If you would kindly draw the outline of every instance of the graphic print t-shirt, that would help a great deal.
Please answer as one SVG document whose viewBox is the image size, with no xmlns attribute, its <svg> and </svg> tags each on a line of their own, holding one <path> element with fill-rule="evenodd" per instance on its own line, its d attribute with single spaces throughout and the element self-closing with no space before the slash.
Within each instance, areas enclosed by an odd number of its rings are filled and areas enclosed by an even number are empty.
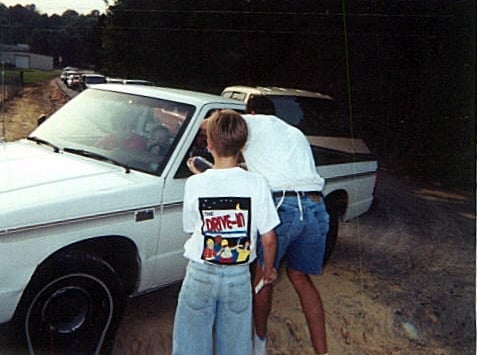
<svg viewBox="0 0 477 355">
<path fill-rule="evenodd" d="M 209 262 L 221 264 L 238 264 L 248 262 L 250 257 L 250 246 L 251 242 L 250 233 L 250 216 L 251 198 L 229 197 L 207 198 L 199 198 L 199 209 L 203 223 L 202 232 L 204 239 L 203 251 L 201 258 Z"/>
<path fill-rule="evenodd" d="M 230 265 L 248 263 L 252 262 L 256 256 L 256 250 L 257 232 L 262 234 L 271 230 L 280 223 L 268 184 L 264 178 L 259 175 L 251 173 L 237 167 L 228 169 L 210 169 L 201 174 L 190 177 L 186 183 L 184 192 L 183 225 L 184 231 L 192 234 L 185 244 L 184 256 L 194 261 Z"/>
</svg>

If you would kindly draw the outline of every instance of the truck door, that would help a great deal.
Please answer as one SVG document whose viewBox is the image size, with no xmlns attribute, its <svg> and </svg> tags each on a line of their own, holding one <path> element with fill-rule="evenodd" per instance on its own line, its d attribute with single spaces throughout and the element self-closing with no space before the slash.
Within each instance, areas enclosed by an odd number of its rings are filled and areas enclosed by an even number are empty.
<svg viewBox="0 0 477 355">
<path fill-rule="evenodd" d="M 192 153 L 198 140 L 201 122 L 213 112 L 218 109 L 231 108 L 218 105 L 209 104 L 201 108 L 191 120 L 171 158 L 167 173 L 165 176 L 165 181 L 162 201 L 162 219 L 159 245 L 158 249 L 159 253 L 166 250 L 166 254 L 160 258 L 158 268 L 158 276 L 162 279 L 178 280 L 183 278 L 187 261 L 183 256 L 184 248 L 184 244 L 189 235 L 184 232 L 182 226 L 182 218 L 183 196 L 185 181 L 191 174 L 186 165 L 186 161 Z M 236 109 L 241 109 L 243 105 L 238 104 Z"/>
</svg>

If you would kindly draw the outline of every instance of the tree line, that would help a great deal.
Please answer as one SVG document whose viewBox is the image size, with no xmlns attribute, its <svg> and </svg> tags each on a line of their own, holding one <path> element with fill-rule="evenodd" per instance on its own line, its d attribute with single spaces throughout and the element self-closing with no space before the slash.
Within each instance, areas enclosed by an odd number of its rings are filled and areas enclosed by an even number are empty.
<svg viewBox="0 0 477 355">
<path fill-rule="evenodd" d="M 72 10 L 65 11 L 61 16 L 56 14 L 49 16 L 38 12 L 34 4 L 25 6 L 18 5 L 9 7 L 0 2 L 0 44 L 29 44 L 33 53 L 53 56 L 55 66 L 69 65 L 94 66 L 100 61 L 99 54 L 103 29 L 101 22 L 105 15 L 100 15 L 99 11 L 94 11 L 87 15 L 81 15 Z"/>
<path fill-rule="evenodd" d="M 107 75 L 151 80 L 161 85 L 190 88 L 217 93 L 225 86 L 232 84 L 287 86 L 320 91 L 334 96 L 343 112 L 351 122 L 356 135 L 363 136 L 377 155 L 382 165 L 399 167 L 403 171 L 444 178 L 461 185 L 475 181 L 475 4 L 472 0 L 453 2 L 445 0 L 412 1 L 398 0 L 357 0 L 351 1 L 317 0 L 185 0 L 177 1 L 155 0 L 110 0 L 105 15 L 95 11 L 83 16 L 70 9 L 61 15 L 48 16 L 37 12 L 35 5 L 8 7 L 0 5 L 0 43 L 28 43 L 34 52 L 53 56 L 57 65 L 70 65 L 93 68 Z"/>
</svg>

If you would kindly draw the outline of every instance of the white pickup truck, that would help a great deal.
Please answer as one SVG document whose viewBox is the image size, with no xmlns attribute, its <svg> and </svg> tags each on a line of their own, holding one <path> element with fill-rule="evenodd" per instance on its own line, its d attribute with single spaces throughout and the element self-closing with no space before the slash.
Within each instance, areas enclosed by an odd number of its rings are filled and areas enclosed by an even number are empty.
<svg viewBox="0 0 477 355">
<path fill-rule="evenodd" d="M 187 262 L 183 256 L 183 245 L 188 236 L 182 231 L 182 208 L 184 183 L 190 173 L 186 166 L 186 159 L 199 149 L 200 123 L 214 110 L 226 108 L 244 112 L 244 102 L 209 94 L 148 86 L 100 84 L 82 92 L 45 121 L 24 140 L 0 144 L 0 283 L 0 323 L 9 323 L 23 336 L 29 353 L 59 353 L 92 354 L 109 351 L 128 296 L 137 295 L 182 280 Z M 319 172 L 327 179 L 327 202 L 346 219 L 364 213 L 371 204 L 377 163 L 369 159 L 355 162 L 356 154 L 336 152 L 348 158 L 348 163 L 322 165 Z M 167 132 L 166 138 L 159 142 L 153 133 L 159 130 Z M 330 160 L 336 153 L 330 150 Z"/>
</svg>

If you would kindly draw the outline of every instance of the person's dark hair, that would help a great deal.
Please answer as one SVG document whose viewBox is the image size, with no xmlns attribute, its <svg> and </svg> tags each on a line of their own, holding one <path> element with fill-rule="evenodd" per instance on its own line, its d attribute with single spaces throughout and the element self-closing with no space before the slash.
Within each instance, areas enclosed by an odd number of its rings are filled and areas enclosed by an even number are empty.
<svg viewBox="0 0 477 355">
<path fill-rule="evenodd" d="M 276 115 L 274 104 L 270 99 L 263 95 L 250 95 L 247 102 L 246 107 L 246 111 L 249 115 L 254 113 L 257 114 Z"/>
</svg>

